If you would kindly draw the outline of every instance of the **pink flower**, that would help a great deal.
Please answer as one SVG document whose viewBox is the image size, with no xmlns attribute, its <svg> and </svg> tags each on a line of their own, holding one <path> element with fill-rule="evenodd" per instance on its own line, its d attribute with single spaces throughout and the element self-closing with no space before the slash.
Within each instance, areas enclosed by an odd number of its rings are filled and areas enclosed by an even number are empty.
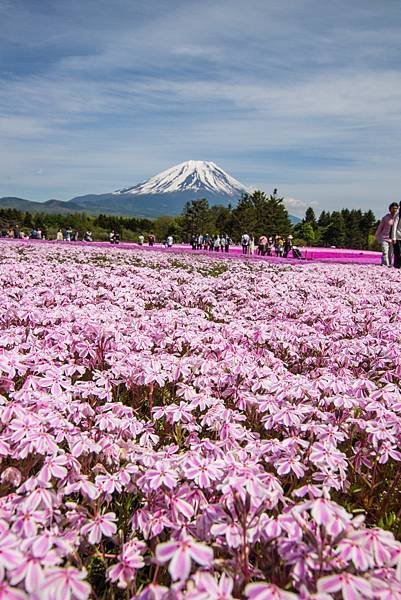
<svg viewBox="0 0 401 600">
<path fill-rule="evenodd" d="M 103 490 L 106 494 L 113 494 L 116 490 L 119 494 L 123 487 L 123 483 L 122 478 L 119 473 L 112 474 L 108 474 L 104 475 L 100 475 L 96 477 L 96 485 Z"/>
<path fill-rule="evenodd" d="M 193 579 L 195 586 L 195 590 L 186 594 L 186 598 L 189 600 L 232 600 L 233 596 L 232 595 L 233 587 L 234 583 L 232 578 L 223 573 L 220 578 L 220 580 L 216 580 L 210 573 L 199 571 L 194 574 Z"/>
<path fill-rule="evenodd" d="M 43 483 L 47 483 L 53 477 L 56 479 L 64 479 L 67 475 L 68 472 L 65 466 L 67 463 L 67 457 L 63 454 L 59 454 L 61 455 L 47 457 L 38 475 L 38 480 Z"/>
<path fill-rule="evenodd" d="M 284 457 L 278 460 L 276 464 L 277 473 L 280 475 L 288 474 L 291 470 L 299 479 L 303 477 L 305 473 L 305 468 L 300 461 L 299 457 L 290 456 L 288 457 Z"/>
<path fill-rule="evenodd" d="M 30 593 L 36 592 L 43 581 L 43 574 L 42 561 L 43 557 L 34 557 L 28 550 L 24 555 L 21 563 L 16 568 L 12 570 L 12 574 L 10 580 L 13 585 L 23 582 L 27 591 Z"/>
<path fill-rule="evenodd" d="M 339 573 L 341 574 L 330 575 L 319 579 L 317 586 L 319 592 L 330 593 L 341 592 L 342 594 L 343 600 L 358 600 L 364 598 L 372 598 L 372 591 L 370 583 L 366 579 L 347 573 Z"/>
<path fill-rule="evenodd" d="M 25 600 L 27 597 L 24 591 L 15 588 L 10 586 L 5 580 L 0 583 L 0 600 Z"/>
<path fill-rule="evenodd" d="M 227 545 L 231 548 L 236 548 L 240 546 L 242 542 L 242 531 L 239 524 L 231 522 L 217 523 L 211 526 L 211 532 L 214 537 L 220 536 L 225 536 L 226 541 Z"/>
<path fill-rule="evenodd" d="M 14 487 L 18 487 L 21 483 L 22 477 L 20 470 L 15 467 L 8 467 L 2 472 L 0 480 L 1 480 L 1 483 L 10 485 Z"/>
<path fill-rule="evenodd" d="M 44 511 L 36 511 L 22 508 L 17 511 L 16 518 L 12 528 L 13 531 L 18 534 L 27 537 L 31 537 L 36 535 L 38 526 L 39 524 L 43 524 L 45 521 L 44 515 Z"/>
<path fill-rule="evenodd" d="M 215 480 L 221 479 L 222 475 L 222 469 L 217 466 L 216 464 L 209 460 L 196 456 L 190 458 L 190 465 L 186 469 L 185 473 L 188 478 L 194 480 L 200 487 L 205 488 L 210 487 Z"/>
<path fill-rule="evenodd" d="M 91 586 L 84 580 L 86 576 L 86 570 L 80 571 L 72 566 L 65 568 L 53 568 L 46 572 L 46 577 L 41 590 L 47 600 L 86 600 L 89 596 L 91 592 Z"/>
<path fill-rule="evenodd" d="M 110 512 L 103 515 L 98 514 L 95 518 L 82 527 L 81 532 L 83 535 L 87 535 L 89 543 L 96 544 L 100 542 L 103 535 L 107 537 L 111 537 L 117 532 L 117 528 L 114 522 L 116 520 L 116 516 L 114 512 Z"/>
<path fill-rule="evenodd" d="M 118 581 L 118 587 L 123 589 L 127 587 L 128 583 L 134 579 L 136 570 L 142 568 L 144 565 L 144 560 L 142 554 L 145 550 L 146 546 L 144 543 L 137 540 L 132 540 L 124 545 L 122 550 L 118 557 L 119 562 L 108 569 L 108 577 L 113 582 Z"/>
<path fill-rule="evenodd" d="M 191 561 L 193 560 L 201 566 L 209 566 L 213 560 L 213 550 L 207 546 L 195 541 L 192 537 L 187 537 L 181 540 L 164 542 L 158 545 L 156 549 L 156 559 L 162 563 L 170 561 L 168 569 L 173 580 L 185 580 L 189 575 L 191 568 Z"/>
<path fill-rule="evenodd" d="M 143 478 L 143 479 L 148 481 L 151 489 L 157 489 L 163 485 L 170 489 L 172 489 L 176 486 L 178 478 L 176 472 L 171 468 L 167 462 L 163 461 L 164 462 L 157 462 L 154 468 L 148 470 Z"/>
<path fill-rule="evenodd" d="M 155 584 L 150 584 L 143 589 L 135 598 L 138 600 L 162 600 L 169 594 L 169 590 L 167 587 Z"/>
<path fill-rule="evenodd" d="M 18 541 L 16 537 L 12 534 L 6 530 L 1 533 L 0 538 L 0 579 L 4 579 L 5 569 L 12 569 L 17 567 L 23 561 L 23 557 L 21 553 L 18 549 Z"/>
<path fill-rule="evenodd" d="M 292 600 L 297 598 L 297 595 L 295 594 L 281 589 L 275 585 L 261 582 L 257 582 L 246 585 L 245 592 L 246 597 L 252 600 Z"/>
</svg>

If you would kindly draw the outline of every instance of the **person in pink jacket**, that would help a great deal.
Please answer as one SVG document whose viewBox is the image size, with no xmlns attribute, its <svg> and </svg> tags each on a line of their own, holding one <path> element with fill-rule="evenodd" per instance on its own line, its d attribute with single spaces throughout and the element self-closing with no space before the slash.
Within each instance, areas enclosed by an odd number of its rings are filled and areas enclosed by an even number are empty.
<svg viewBox="0 0 401 600">
<path fill-rule="evenodd" d="M 400 201 L 399 209 L 397 213 L 394 218 L 392 227 L 391 236 L 393 247 L 394 263 L 394 267 L 400 269 L 401 267 L 401 203 Z"/>
<path fill-rule="evenodd" d="M 384 266 L 391 267 L 393 258 L 393 242 L 391 236 L 394 219 L 398 210 L 398 204 L 394 202 L 389 205 L 389 212 L 381 220 L 376 232 L 375 236 L 378 242 L 380 243 L 382 251 L 382 265 Z"/>
</svg>

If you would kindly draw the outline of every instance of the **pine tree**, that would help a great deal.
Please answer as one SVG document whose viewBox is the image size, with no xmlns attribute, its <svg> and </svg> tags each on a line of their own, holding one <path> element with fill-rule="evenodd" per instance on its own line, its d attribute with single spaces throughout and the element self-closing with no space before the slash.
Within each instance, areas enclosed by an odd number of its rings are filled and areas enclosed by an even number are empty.
<svg viewBox="0 0 401 600">
<path fill-rule="evenodd" d="M 312 207 L 308 207 L 306 210 L 305 214 L 305 218 L 303 220 L 304 222 L 309 224 L 312 226 L 313 230 L 316 230 L 318 225 L 315 213 Z"/>
<path fill-rule="evenodd" d="M 275 194 L 268 196 L 263 192 L 259 191 L 255 191 L 251 195 L 247 194 L 240 199 L 236 208 L 232 211 L 235 225 L 235 234 L 238 240 L 242 234 L 246 232 L 256 237 L 263 235 L 280 235 L 287 236 L 291 230 L 291 224 L 289 220 L 288 215 L 283 203 L 283 198 L 277 198 Z"/>
<path fill-rule="evenodd" d="M 209 204 L 207 199 L 200 199 L 198 200 L 194 200 L 186 203 L 182 216 L 183 216 L 183 227 L 188 240 L 194 235 L 202 234 L 206 232 L 207 225 L 210 219 L 210 213 Z"/>
<path fill-rule="evenodd" d="M 346 229 L 343 216 L 340 212 L 336 211 L 331 214 L 330 222 L 322 234 L 322 240 L 326 246 L 331 246 L 340 247 L 345 247 L 346 233 Z"/>
</svg>

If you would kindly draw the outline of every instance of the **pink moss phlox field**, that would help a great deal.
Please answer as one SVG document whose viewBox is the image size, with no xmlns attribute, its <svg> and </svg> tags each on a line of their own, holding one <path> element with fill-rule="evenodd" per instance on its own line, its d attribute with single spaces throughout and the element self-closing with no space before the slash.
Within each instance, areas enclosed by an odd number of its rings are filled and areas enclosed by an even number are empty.
<svg viewBox="0 0 401 600">
<path fill-rule="evenodd" d="M 0 598 L 62 600 L 94 598 L 187 599 L 325 599 L 401 598 L 400 490 L 401 486 L 401 321 L 399 272 L 374 266 L 313 264 L 298 266 L 215 259 L 199 256 L 49 245 L 4 244 L 0 242 L 0 461 Z"/>
</svg>

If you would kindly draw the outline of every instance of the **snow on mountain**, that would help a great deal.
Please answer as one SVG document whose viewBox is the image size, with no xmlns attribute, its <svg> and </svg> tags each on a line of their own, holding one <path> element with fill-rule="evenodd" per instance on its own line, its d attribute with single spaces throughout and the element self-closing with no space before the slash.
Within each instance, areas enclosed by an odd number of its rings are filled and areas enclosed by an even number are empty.
<svg viewBox="0 0 401 600">
<path fill-rule="evenodd" d="M 117 194 L 131 194 L 136 195 L 173 193 L 193 191 L 194 192 L 208 192 L 215 195 L 220 195 L 238 197 L 242 194 L 249 191 L 247 187 L 228 174 L 213 162 L 191 160 L 179 164 L 168 169 L 135 186 L 121 189 L 112 193 Z"/>
</svg>

